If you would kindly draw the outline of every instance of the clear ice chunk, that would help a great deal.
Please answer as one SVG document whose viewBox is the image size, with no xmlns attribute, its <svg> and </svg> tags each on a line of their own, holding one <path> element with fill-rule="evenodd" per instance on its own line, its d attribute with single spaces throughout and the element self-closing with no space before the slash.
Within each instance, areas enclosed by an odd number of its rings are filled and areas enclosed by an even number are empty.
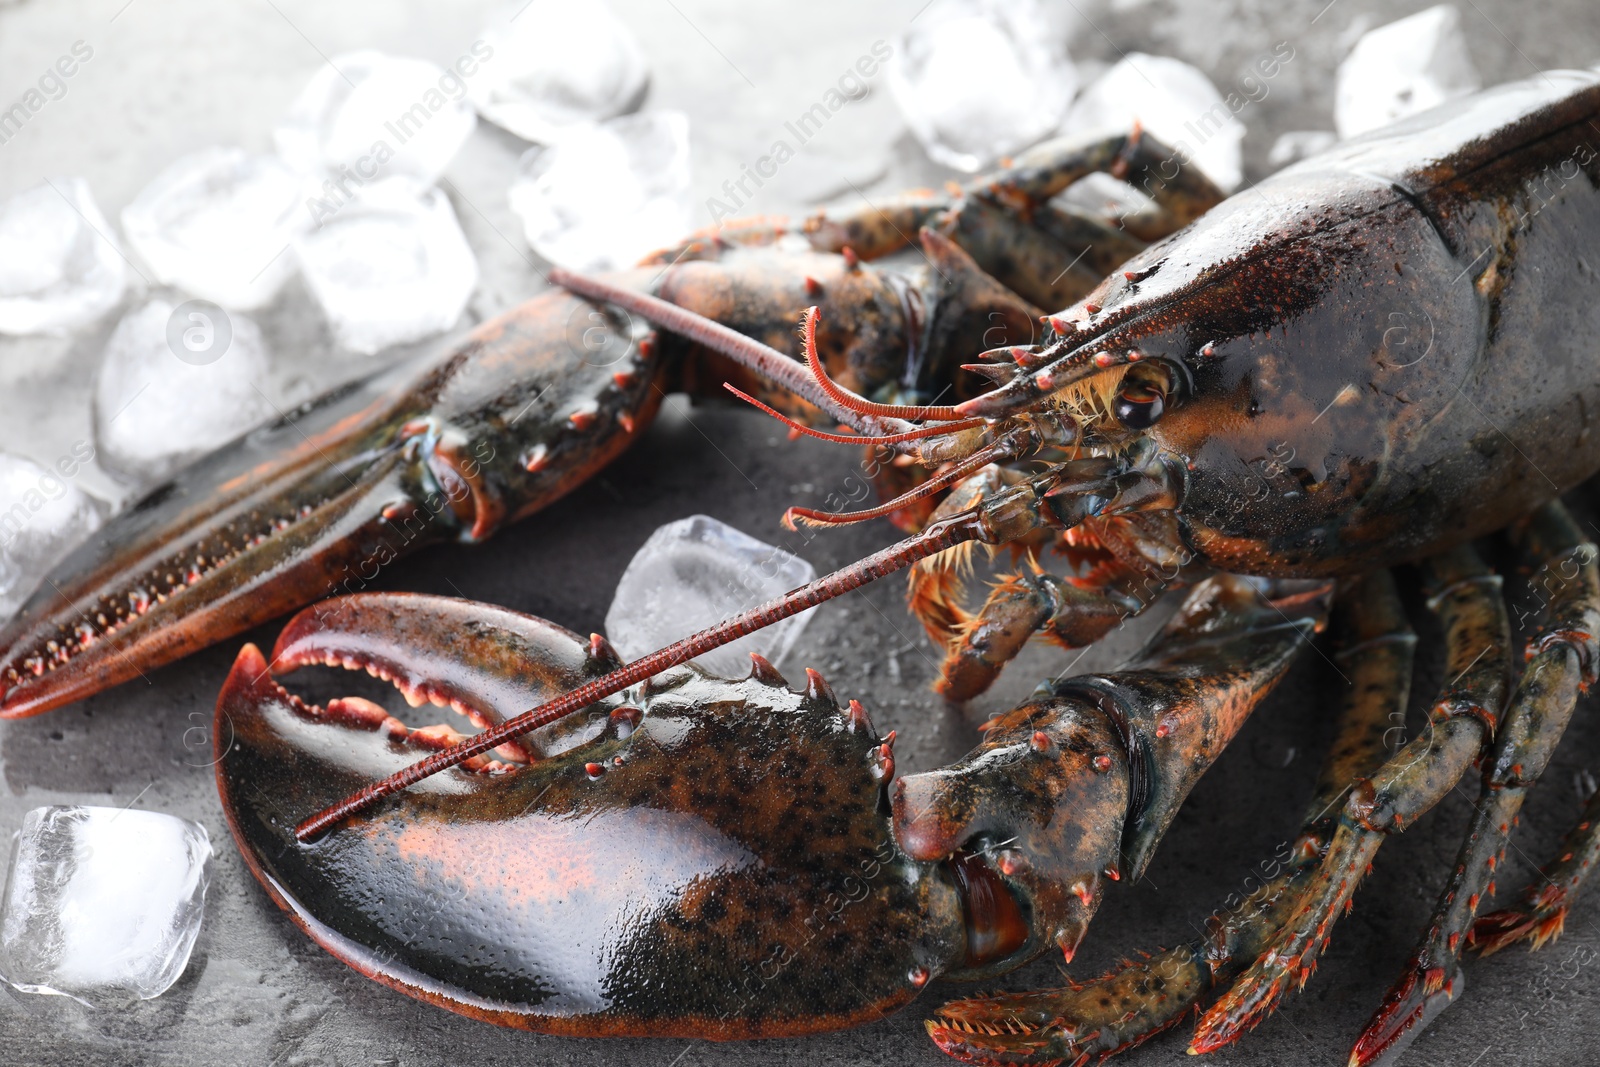
<svg viewBox="0 0 1600 1067">
<path fill-rule="evenodd" d="M 1335 122 L 1340 137 L 1349 138 L 1478 90 L 1483 83 L 1467 49 L 1458 9 L 1445 3 L 1368 32 L 1358 40 L 1337 71 Z"/>
<path fill-rule="evenodd" d="M 1331 131 L 1289 131 L 1279 136 L 1269 151 L 1268 164 L 1276 169 L 1318 154 L 1334 146 L 1338 140 L 1338 135 Z"/>
<path fill-rule="evenodd" d="M 126 283 L 126 267 L 112 231 L 94 201 L 86 180 L 54 179 L 25 190 L 0 203 L 0 334 L 63 333 L 97 319 L 120 302 Z"/>
<path fill-rule="evenodd" d="M 0 918 L 0 976 L 22 992 L 65 995 L 94 1006 L 112 1007 L 158 996 L 182 976 L 202 921 L 212 850 L 206 829 L 199 824 L 157 812 L 89 806 L 51 806 L 27 811 L 15 840 Z"/>
<path fill-rule="evenodd" d="M 158 481 L 204 453 L 231 440 L 278 413 L 270 397 L 270 358 L 257 324 L 240 312 L 229 313 L 212 303 L 157 296 L 123 317 L 107 342 L 94 392 L 94 431 L 100 459 L 109 468 L 142 484 Z"/>
<path fill-rule="evenodd" d="M 1102 131 L 1108 134 L 1128 132 L 1137 123 L 1195 165 L 1226 193 L 1236 188 L 1243 178 L 1241 145 L 1247 129 L 1203 72 L 1178 59 L 1131 52 L 1083 90 L 1068 112 L 1063 128 L 1071 132 Z"/>
<path fill-rule="evenodd" d="M 122 223 L 129 245 L 151 269 L 153 281 L 174 286 L 228 308 L 255 309 L 271 301 L 294 271 L 295 260 L 289 249 L 294 236 L 310 227 L 312 217 L 306 206 L 302 178 L 276 157 L 251 155 L 237 148 L 212 148 L 183 157 L 161 173 L 123 210 Z"/>
<path fill-rule="evenodd" d="M 512 211 L 520 217 L 529 245 L 548 261 L 572 270 L 595 271 L 629 267 L 645 254 L 683 238 L 689 227 L 688 189 L 690 180 L 688 118 L 679 111 L 658 111 L 619 118 L 570 130 L 553 146 L 530 149 L 521 159 L 508 198 Z"/>
<path fill-rule="evenodd" d="M 54 565 L 99 525 L 103 514 L 98 503 L 70 481 L 80 464 L 77 457 L 62 458 L 60 469 L 47 469 L 24 457 L 0 452 L 0 625 L 12 616 Z"/>
<path fill-rule="evenodd" d="M 299 172 L 344 182 L 345 189 L 386 178 L 410 177 L 424 188 L 435 183 L 476 127 L 476 114 L 466 95 L 468 82 L 454 71 L 447 72 L 431 62 L 365 50 L 337 56 L 320 68 L 293 103 L 273 136 L 281 158 Z"/>
<path fill-rule="evenodd" d="M 975 171 L 1044 138 L 1060 125 L 1079 80 L 1062 38 L 1033 0 L 935 0 L 897 40 L 886 71 L 890 91 L 914 136 L 935 161 L 963 172 Z"/>
<path fill-rule="evenodd" d="M 342 348 L 370 355 L 390 346 L 422 339 L 449 329 L 458 321 L 478 281 L 478 265 L 447 197 L 437 187 L 420 193 L 404 179 L 392 179 L 368 186 L 336 215 L 296 241 L 295 251 L 307 282 Z"/>
<path fill-rule="evenodd" d="M 632 558 L 618 585 L 605 622 L 608 637 L 625 659 L 634 659 L 810 581 L 818 576 L 810 563 L 782 549 L 764 543 L 712 517 L 697 515 L 659 527 Z M 813 608 L 710 652 L 694 661 L 709 671 L 727 677 L 744 677 L 750 670 L 749 653 L 756 652 L 776 663 L 789 651 L 815 612 Z"/>
<path fill-rule="evenodd" d="M 1093 172 L 1072 184 L 1054 199 L 1053 203 L 1092 218 L 1102 218 L 1109 221 L 1158 209 L 1155 201 L 1136 188 L 1103 172 Z"/>
<path fill-rule="evenodd" d="M 599 0 L 537 0 L 509 5 L 481 37 L 494 51 L 470 84 L 470 94 L 482 118 L 526 140 L 542 144 L 552 143 L 573 125 L 606 120 L 637 109 L 648 91 L 650 72 L 645 56 L 632 32 Z"/>
</svg>

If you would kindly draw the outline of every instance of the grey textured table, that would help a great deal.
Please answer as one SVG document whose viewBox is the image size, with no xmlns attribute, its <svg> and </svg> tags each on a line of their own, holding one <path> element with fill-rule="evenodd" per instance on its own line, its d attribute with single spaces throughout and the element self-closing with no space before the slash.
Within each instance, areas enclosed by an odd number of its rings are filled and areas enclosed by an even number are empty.
<svg viewBox="0 0 1600 1067">
<path fill-rule="evenodd" d="M 218 847 L 207 918 L 188 972 L 168 995 L 124 1012 L 91 1012 L 68 1000 L 0 993 L 0 1061 L 9 1064 L 440 1064 L 466 1061 L 593 1064 L 948 1063 L 922 1035 L 919 1010 L 852 1032 L 807 1040 L 731 1044 L 645 1040 L 582 1042 L 500 1031 L 417 1003 L 367 981 L 317 950 L 278 913 L 243 868 L 223 825 L 206 759 L 185 744 L 185 730 L 206 719 L 238 640 L 44 718 L 0 725 L 0 829 L 10 832 L 27 808 L 49 803 L 137 804 L 201 820 Z M 56 175 L 84 175 L 110 218 L 169 160 L 215 143 L 266 149 L 272 123 L 325 56 L 365 46 L 447 62 L 469 45 L 483 17 L 480 4 L 249 2 L 229 6 L 156 0 L 0 4 L 0 95 L 16 94 L 76 39 L 96 50 L 69 89 L 0 149 L 0 196 Z M 784 505 L 819 501 L 854 471 L 853 450 L 786 441 L 770 421 L 741 412 L 684 410 L 676 398 L 643 443 L 563 504 L 476 548 L 437 548 L 385 570 L 381 585 L 494 600 L 586 631 L 600 627 L 612 588 L 633 551 L 657 525 L 700 510 L 775 541 Z M 649 105 L 683 108 L 692 118 L 697 204 L 764 152 L 784 121 L 802 112 L 877 39 L 892 37 L 922 4 L 821 1 L 781 8 L 726 0 L 616 0 L 617 11 L 637 29 L 657 72 Z M 1322 659 L 1310 655 L 1192 796 L 1144 882 L 1113 892 L 1071 973 L 1088 977 L 1124 953 L 1181 940 L 1291 832 L 1327 734 L 1323 695 L 1337 682 Z M 1101 0 L 1060 6 L 1080 61 L 1110 62 L 1134 49 L 1185 58 L 1225 85 L 1279 40 L 1292 42 L 1297 57 L 1245 113 L 1247 171 L 1255 179 L 1278 132 L 1331 126 L 1332 71 L 1355 31 L 1426 5 L 1358 0 Z M 1401 963 L 1452 860 L 1469 803 L 1462 791 L 1385 850 L 1307 991 L 1217 1062 L 1336 1064 Z M 1600 912 L 1592 898 L 1579 905 L 1561 942 L 1534 957 L 1519 950 L 1468 966 L 1468 991 L 1408 1053 L 1407 1064 L 1558 1064 L 1595 1062 Z M 916 770 L 949 761 L 972 742 L 972 724 L 1065 666 L 1058 652 L 1032 649 L 998 689 L 964 712 L 942 706 L 928 691 L 935 655 L 902 608 L 900 583 L 890 580 L 824 608 L 789 662 L 817 666 L 901 734 L 901 766 Z M 87 386 L 111 320 L 85 337 L 0 341 L 0 446 L 49 461 L 88 435 Z M 450 169 L 451 196 L 484 273 L 463 329 L 520 302 L 542 285 L 504 198 L 520 143 L 483 125 Z M 806 161 L 743 208 L 748 211 L 794 210 L 839 172 L 870 193 L 944 178 L 904 135 L 882 84 L 832 121 Z M 1474 56 L 1489 82 L 1600 60 L 1600 9 L 1584 1 L 1464 0 L 1463 17 Z M 1519 832 L 1502 886 L 1516 888 L 1577 812 L 1574 779 L 1600 748 L 1588 700 Z M 298 283 L 261 317 L 288 391 L 306 391 L 372 364 L 339 360 Z M 815 536 L 801 550 L 820 570 L 840 565 L 890 540 L 888 528 L 872 525 Z M 1180 1036 L 1156 1039 L 1127 1062 L 1187 1064 Z M 1007 981 L 1012 988 L 1058 981 L 1059 961 L 1048 959 Z M 1103 667 L 1139 636 L 1131 628 L 1082 664 Z M 1417 691 L 1438 682 L 1437 657 L 1426 657 Z M 91 489 L 114 489 L 104 476 L 88 475 Z"/>
</svg>

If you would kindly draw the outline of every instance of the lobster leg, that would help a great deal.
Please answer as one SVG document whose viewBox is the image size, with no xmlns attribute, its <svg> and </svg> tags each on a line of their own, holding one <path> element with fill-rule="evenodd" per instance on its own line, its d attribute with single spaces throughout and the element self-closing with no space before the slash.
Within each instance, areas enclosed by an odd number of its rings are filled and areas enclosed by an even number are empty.
<svg viewBox="0 0 1600 1067">
<path fill-rule="evenodd" d="M 928 1030 L 946 1051 L 981 1062 L 1087 1062 L 1126 1051 L 1179 1022 L 1206 992 L 1231 978 L 1262 950 L 1298 904 L 1336 822 L 1330 815 L 1354 778 L 1374 771 L 1383 758 L 1383 734 L 1404 710 L 1410 683 L 1411 661 L 1415 643 L 1387 570 L 1363 579 L 1343 594 L 1334 614 L 1341 660 L 1351 675 L 1351 687 L 1341 705 L 1336 740 L 1327 755 L 1316 792 L 1304 818 L 1301 834 L 1282 862 L 1272 861 L 1273 877 L 1244 900 L 1227 904 L 1208 920 L 1204 936 L 1121 967 L 1092 981 L 1051 989 L 970 998 L 944 1005 Z"/>
<path fill-rule="evenodd" d="M 1124 621 L 1143 612 L 1169 588 L 1186 584 L 1192 576 L 1183 573 L 1182 560 L 1161 549 L 1162 539 L 1149 537 L 1148 525 L 1171 522 L 1169 515 L 1132 514 L 1103 518 L 1091 517 L 1061 533 L 1039 530 L 1031 539 L 1011 545 L 1029 566 L 999 579 L 975 616 L 961 606 L 969 555 L 949 553 L 920 562 L 910 573 L 908 604 L 932 637 L 946 652 L 936 689 L 948 699 L 962 702 L 984 692 L 1033 635 L 1040 634 L 1069 650 L 1097 642 Z M 955 514 L 1025 479 L 1021 473 L 990 466 L 956 488 L 932 514 L 935 519 Z M 1064 579 L 1044 571 L 1037 557 L 1058 538 L 1057 550 L 1089 564 L 1080 576 Z"/>
<path fill-rule="evenodd" d="M 1554 517 L 1541 512 L 1540 520 L 1526 532 L 1530 539 L 1553 541 L 1551 566 L 1534 580 L 1534 595 L 1551 600 L 1547 610 L 1555 623 L 1537 648 L 1528 671 L 1561 669 L 1552 696 L 1559 701 L 1571 675 L 1581 689 L 1594 682 L 1594 636 L 1600 632 L 1600 590 L 1596 577 L 1596 546 L 1586 543 L 1563 511 Z M 1518 904 L 1481 918 L 1472 929 L 1468 940 L 1487 954 L 1527 938 L 1538 948 L 1560 933 L 1567 911 L 1584 882 L 1600 848 L 1594 825 L 1600 802 L 1590 798 L 1581 822 L 1565 838 L 1559 858 L 1544 867 Z M 1548 698 L 1539 702 L 1530 694 L 1527 724 L 1516 730 L 1510 722 L 1487 779 L 1486 788 L 1497 788 L 1516 805 L 1542 770 L 1571 710 L 1570 703 L 1558 707 Z"/>
<path fill-rule="evenodd" d="M 1080 648 L 1095 642 L 1129 618 L 1142 612 L 1154 598 L 1144 599 L 1135 591 L 1138 576 L 1120 568 L 1089 585 L 1063 580 L 1038 568 L 1035 562 L 1033 569 L 1004 576 L 993 588 L 981 611 L 964 625 L 948 648 L 935 689 L 948 699 L 963 702 L 985 691 L 1034 633 L 1043 632 L 1067 648 Z"/>
<path fill-rule="evenodd" d="M 1388 759 L 1375 775 L 1353 788 L 1308 894 L 1269 946 L 1201 1020 L 1191 1047 L 1196 1052 L 1209 1052 L 1228 1044 L 1266 1018 L 1286 993 L 1305 984 L 1327 940 L 1331 927 L 1348 904 L 1386 835 L 1400 832 L 1436 804 L 1456 783 L 1478 756 L 1494 726 L 1496 711 L 1503 706 L 1509 671 L 1509 626 L 1500 594 L 1501 585 L 1470 549 L 1462 548 L 1431 561 L 1428 570 L 1436 591 L 1429 602 L 1445 626 L 1448 688 L 1430 711 L 1428 729 Z"/>
<path fill-rule="evenodd" d="M 799 228 L 814 249 L 874 260 L 911 246 L 923 228 L 933 229 L 961 246 L 987 273 L 1024 298 L 1047 309 L 1064 308 L 1087 294 L 1110 272 L 1153 241 L 1177 231 L 1223 200 L 1223 194 L 1198 169 L 1181 163 L 1181 154 L 1140 129 L 1127 134 L 1062 137 L 1037 146 L 998 169 L 944 193 L 920 189 L 880 200 L 850 211 L 817 213 Z M 1051 205 L 1050 200 L 1078 180 L 1095 173 L 1107 173 L 1139 188 L 1152 199 L 1149 209 L 1120 218 L 1117 226 Z M 790 223 L 781 217 L 737 221 L 655 254 L 650 261 L 665 264 L 713 256 L 722 245 L 770 245 L 790 230 Z"/>
<path fill-rule="evenodd" d="M 1588 800 L 1579 822 L 1564 837 L 1556 859 L 1544 865 L 1517 902 L 1478 919 L 1468 937 L 1469 945 L 1487 955 L 1527 939 L 1534 950 L 1539 949 L 1562 933 L 1567 914 L 1583 887 L 1593 866 L 1600 860 L 1600 790 Z"/>
<path fill-rule="evenodd" d="M 918 191 L 871 204 L 851 213 L 820 214 L 806 221 L 804 230 L 813 247 L 837 252 L 848 246 L 865 258 L 876 258 L 904 248 L 920 227 L 935 224 L 941 215 L 971 200 L 988 200 L 1026 219 L 1069 185 L 1092 173 L 1107 173 L 1136 186 L 1152 198 L 1155 210 L 1136 219 L 1134 239 L 1149 242 L 1179 229 L 1222 200 L 1223 194 L 1195 168 L 1183 166 L 1176 151 L 1140 129 L 1121 136 L 1068 136 L 1045 142 L 1014 158 L 1008 166 L 967 183 L 950 196 Z M 1058 273 L 1071 256 L 1059 261 L 1054 269 Z M 984 256 L 969 248 L 982 263 Z"/>
<path fill-rule="evenodd" d="M 1529 646 L 1532 654 L 1513 701 L 1498 730 L 1493 752 L 1486 764 L 1468 835 L 1430 922 L 1406 966 L 1354 1046 L 1350 1063 L 1361 1067 L 1409 1041 L 1458 994 L 1461 940 L 1469 934 L 1481 898 L 1493 892 L 1494 874 L 1523 801 L 1544 770 L 1573 712 L 1578 690 L 1590 677 L 1600 614 L 1600 579 L 1595 566 L 1595 547 L 1586 541 L 1560 504 L 1547 507 L 1511 532 L 1525 556 L 1545 561 L 1533 584 L 1550 592 L 1541 635 Z"/>
</svg>

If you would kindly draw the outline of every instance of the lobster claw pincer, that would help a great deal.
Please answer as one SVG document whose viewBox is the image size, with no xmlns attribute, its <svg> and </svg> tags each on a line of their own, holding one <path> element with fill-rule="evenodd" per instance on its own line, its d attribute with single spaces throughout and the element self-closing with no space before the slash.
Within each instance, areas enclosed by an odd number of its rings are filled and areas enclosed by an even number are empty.
<svg viewBox="0 0 1600 1067">
<path fill-rule="evenodd" d="M 613 339 L 612 350 L 583 350 L 570 340 L 574 330 L 612 315 L 562 291 L 550 291 L 482 327 L 441 360 L 391 369 L 332 393 L 208 455 L 110 521 L 51 573 L 13 621 L 0 629 L 0 718 L 37 714 L 133 678 L 318 598 L 363 590 L 391 560 L 422 545 L 443 540 L 475 541 L 558 498 L 621 451 L 647 424 L 659 401 L 658 370 L 647 346 L 632 344 L 622 321 L 605 321 L 589 331 Z"/>
<path fill-rule="evenodd" d="M 453 704 L 490 723 L 615 667 L 609 645 L 509 611 L 432 596 L 376 594 L 330 601 L 301 613 L 281 638 L 270 666 L 252 645 L 242 650 L 216 706 L 217 779 L 229 825 L 252 871 L 293 920 L 333 955 L 380 982 L 436 1005 L 496 1023 L 550 1033 L 744 1038 L 816 1032 L 866 1022 L 907 1002 L 963 952 L 962 911 L 956 891 L 935 865 L 911 861 L 894 842 L 886 795 L 893 763 L 857 703 L 841 707 L 819 675 L 797 694 L 762 660 L 743 681 L 716 679 L 691 666 L 676 668 L 522 738 L 523 764 L 492 760 L 444 774 L 375 807 L 313 844 L 296 841 L 295 822 L 369 780 L 413 761 L 418 746 L 444 744 L 438 732 L 409 730 L 371 702 L 351 698 L 313 707 L 282 689 L 269 672 L 328 662 L 392 679 L 411 699 Z"/>
</svg>

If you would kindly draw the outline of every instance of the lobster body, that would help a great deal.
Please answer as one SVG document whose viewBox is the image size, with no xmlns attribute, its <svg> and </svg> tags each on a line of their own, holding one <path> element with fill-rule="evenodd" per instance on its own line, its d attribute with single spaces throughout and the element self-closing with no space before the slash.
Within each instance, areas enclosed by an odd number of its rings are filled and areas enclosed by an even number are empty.
<svg viewBox="0 0 1600 1067">
<path fill-rule="evenodd" d="M 1589 431 L 1590 412 L 1600 410 L 1595 338 L 1600 335 L 1600 302 L 1589 297 L 1600 234 L 1599 75 L 1562 72 L 1490 91 L 1345 144 L 1231 198 L 1185 231 L 1135 257 L 1096 296 L 1109 332 L 1094 345 L 1128 344 L 1150 355 L 1184 358 L 1193 378 L 1192 396 L 1149 430 L 1161 447 L 1185 459 L 1190 479 L 1178 520 L 1199 560 L 1219 570 L 1308 577 L 1352 573 L 1422 557 L 1491 531 L 1600 470 L 1600 438 Z"/>
<path fill-rule="evenodd" d="M 1110 884 L 1141 874 L 1191 788 L 1326 620 L 1335 578 L 1429 558 L 1456 680 L 1430 716 L 1434 731 L 1391 760 L 1379 740 L 1409 691 L 1410 639 L 1392 591 L 1371 577 L 1362 600 L 1383 626 L 1345 625 L 1373 680 L 1356 708 L 1277 901 L 1224 917 L 1203 943 L 1174 950 L 1183 988 L 1128 981 L 1139 1011 L 1079 993 L 948 1009 L 931 1031 L 942 1048 L 976 1062 L 1056 1062 L 1136 1044 L 1258 949 L 1262 960 L 1204 1035 L 1207 1049 L 1231 1039 L 1307 969 L 1379 842 L 1434 805 L 1475 760 L 1501 768 L 1481 822 L 1503 834 L 1564 723 L 1555 704 L 1592 682 L 1600 590 L 1593 550 L 1551 500 L 1600 469 L 1587 411 L 1600 408 L 1590 254 L 1600 240 L 1600 74 L 1562 73 L 1495 89 L 1346 144 L 1228 200 L 1186 171 L 1151 189 L 1166 234 L 1057 316 L 1035 346 L 1036 301 L 1078 292 L 1065 234 L 1130 250 L 1143 223 L 1110 240 L 1053 213 L 1050 198 L 1086 172 L 1162 168 L 1161 147 L 1136 133 L 1087 146 L 1055 142 L 949 196 L 913 193 L 857 218 L 811 220 L 798 250 L 781 228 L 697 240 L 608 281 L 575 279 L 496 320 L 428 368 L 362 383 L 210 456 L 100 532 L 0 636 L 0 715 L 28 715 L 85 695 L 331 592 L 354 592 L 406 548 L 444 538 L 473 541 L 557 499 L 636 439 L 665 391 L 741 383 L 801 433 L 836 420 L 932 473 L 896 501 L 858 513 L 790 512 L 823 524 L 894 514 L 952 488 L 921 534 L 633 662 L 543 621 L 457 600 L 366 594 L 302 611 L 269 658 L 247 645 L 222 691 L 216 721 L 218 787 L 236 840 L 257 878 L 308 934 L 361 972 L 426 1001 L 505 1025 L 563 1034 L 776 1037 L 857 1024 L 905 1004 L 935 977 L 988 978 L 1054 947 L 1070 962 Z M 684 664 L 710 648 L 913 564 L 913 608 L 945 646 L 944 693 L 959 698 L 981 691 L 1034 632 L 1078 648 L 1154 602 L 1136 591 L 1204 578 L 1163 632 L 1120 672 L 1055 681 L 987 725 L 982 743 L 954 766 L 895 778 L 892 742 L 813 672 L 797 693 L 759 656 L 748 679 L 714 679 Z M 1543 504 L 1542 521 L 1521 533 L 1523 559 L 1584 577 L 1551 602 L 1538 662 L 1554 681 L 1521 688 L 1502 730 L 1511 641 L 1494 579 L 1464 544 Z M 1372 1045 L 1388 1049 L 1442 995 L 1496 857 L 1469 846 L 1436 933 Z M 472 740 L 437 727 L 410 729 L 360 697 L 309 706 L 270 675 L 313 663 L 367 669 L 486 728 Z M 970 541 L 1012 548 L 1034 565 L 995 584 L 980 615 L 964 615 L 946 594 Z M 862 263 L 906 245 L 918 233 L 926 266 Z M 1078 569 L 1057 579 L 1038 560 L 1053 549 Z M 803 310 L 804 372 L 789 327 Z"/>
</svg>

